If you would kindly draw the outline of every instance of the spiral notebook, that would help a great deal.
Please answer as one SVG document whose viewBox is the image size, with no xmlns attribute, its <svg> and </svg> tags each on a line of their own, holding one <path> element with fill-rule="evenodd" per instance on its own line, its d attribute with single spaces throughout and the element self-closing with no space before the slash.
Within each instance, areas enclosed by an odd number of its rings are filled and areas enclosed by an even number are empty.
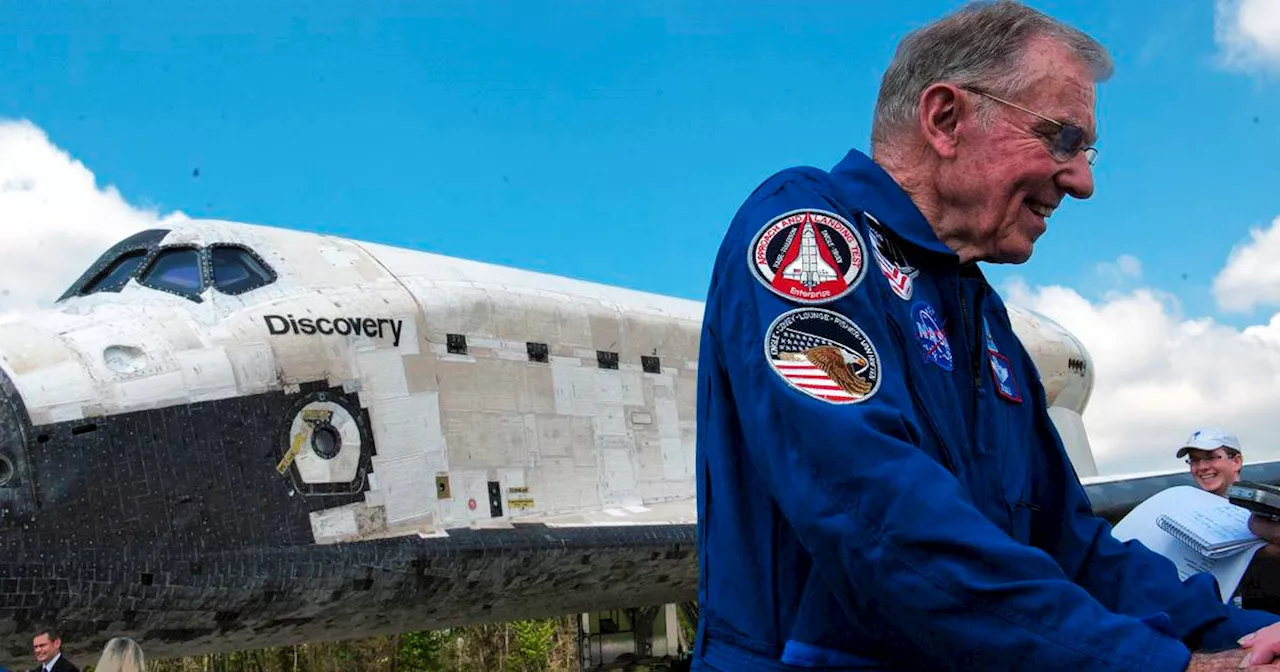
<svg viewBox="0 0 1280 672">
<path fill-rule="evenodd" d="M 1254 555 L 1265 543 L 1247 530 L 1248 513 L 1221 497 L 1192 486 L 1174 486 L 1154 495 L 1138 505 L 1113 528 L 1112 533 L 1117 540 L 1139 542 L 1151 550 L 1169 559 L 1174 565 L 1180 578 L 1184 580 L 1196 573 L 1209 572 L 1217 579 L 1223 603 L 1230 601 Z M 1197 545 L 1213 556 L 1194 550 Z M 1163 517 L 1167 521 L 1162 525 L 1159 521 Z"/>
<path fill-rule="evenodd" d="M 1248 529 L 1249 511 L 1211 493 L 1203 493 L 1209 497 L 1189 497 L 1172 500 L 1181 506 L 1165 511 L 1157 519 L 1157 525 L 1173 537 L 1207 558 L 1215 559 L 1235 554 L 1252 546 L 1264 543 Z"/>
</svg>

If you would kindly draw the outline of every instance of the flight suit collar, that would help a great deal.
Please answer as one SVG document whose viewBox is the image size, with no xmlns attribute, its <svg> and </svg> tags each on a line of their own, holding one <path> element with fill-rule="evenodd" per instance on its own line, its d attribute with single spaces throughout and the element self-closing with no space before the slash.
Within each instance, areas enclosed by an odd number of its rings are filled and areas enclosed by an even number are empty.
<svg viewBox="0 0 1280 672">
<path fill-rule="evenodd" d="M 852 149 L 831 171 L 832 177 L 859 208 L 870 214 L 901 239 L 917 247 L 958 260 L 958 255 L 940 240 L 925 217 L 895 179 L 872 159 L 856 149 Z"/>
</svg>

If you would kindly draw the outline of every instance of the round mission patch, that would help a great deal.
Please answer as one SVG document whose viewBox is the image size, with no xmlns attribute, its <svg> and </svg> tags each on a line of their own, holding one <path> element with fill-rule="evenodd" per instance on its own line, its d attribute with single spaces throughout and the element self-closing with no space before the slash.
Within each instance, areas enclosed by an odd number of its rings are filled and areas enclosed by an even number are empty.
<svg viewBox="0 0 1280 672">
<path fill-rule="evenodd" d="M 770 325 L 765 338 L 766 355 L 773 370 L 792 387 L 809 396 L 834 404 L 849 404 L 864 401 L 876 393 L 880 384 L 882 363 L 874 346 L 864 331 L 851 320 L 841 314 L 821 308 L 800 308 L 783 313 Z"/>
<path fill-rule="evenodd" d="M 832 301 L 849 293 L 861 282 L 865 274 L 865 247 L 857 230 L 837 214 L 816 210 L 800 210 L 781 215 L 767 223 L 756 235 L 750 247 L 750 265 L 757 278 L 775 294 L 802 304 L 818 304 Z"/>
</svg>

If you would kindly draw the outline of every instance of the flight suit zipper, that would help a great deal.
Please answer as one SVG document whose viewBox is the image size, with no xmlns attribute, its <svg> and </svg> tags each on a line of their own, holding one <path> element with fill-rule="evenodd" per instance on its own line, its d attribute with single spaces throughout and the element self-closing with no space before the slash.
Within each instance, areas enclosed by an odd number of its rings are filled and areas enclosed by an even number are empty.
<svg viewBox="0 0 1280 672">
<path fill-rule="evenodd" d="M 969 371 L 971 378 L 971 392 L 968 413 L 970 431 L 969 438 L 971 448 L 979 453 L 983 453 L 984 434 L 981 415 L 982 401 L 982 370 L 985 347 L 981 331 L 982 327 L 981 313 L 982 299 L 982 285 L 975 292 L 976 305 L 970 305 L 970 301 L 966 299 L 967 289 L 965 282 L 971 278 L 965 278 L 963 266 L 955 275 L 956 291 L 961 314 L 964 344 L 967 350 Z"/>
<path fill-rule="evenodd" d="M 976 392 L 981 389 L 981 349 L 980 346 L 981 336 L 978 332 L 977 320 L 972 320 L 961 282 L 957 277 L 957 292 L 963 323 L 966 346 L 970 355 L 969 360 L 972 384 Z"/>
</svg>

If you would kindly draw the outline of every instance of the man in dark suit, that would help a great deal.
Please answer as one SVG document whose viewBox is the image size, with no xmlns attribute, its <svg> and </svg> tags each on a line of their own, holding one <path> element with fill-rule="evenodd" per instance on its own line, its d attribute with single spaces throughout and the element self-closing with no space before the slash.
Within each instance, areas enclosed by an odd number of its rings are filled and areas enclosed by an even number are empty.
<svg viewBox="0 0 1280 672">
<path fill-rule="evenodd" d="M 39 665 L 31 670 L 31 672 L 80 672 L 78 668 L 68 659 L 62 656 L 60 649 L 62 642 L 60 637 L 54 629 L 47 629 L 38 633 L 33 640 L 33 648 L 36 659 Z"/>
</svg>

